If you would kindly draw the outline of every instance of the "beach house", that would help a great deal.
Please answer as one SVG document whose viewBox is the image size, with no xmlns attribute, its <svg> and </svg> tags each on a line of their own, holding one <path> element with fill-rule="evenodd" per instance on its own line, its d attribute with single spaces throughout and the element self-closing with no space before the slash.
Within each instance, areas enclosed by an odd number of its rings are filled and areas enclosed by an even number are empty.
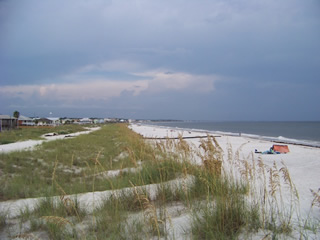
<svg viewBox="0 0 320 240">
<path fill-rule="evenodd" d="M 53 123 L 52 121 L 47 118 L 38 118 L 37 120 L 36 118 L 37 125 L 40 126 L 45 126 L 52 125 Z"/>
<path fill-rule="evenodd" d="M 17 123 L 17 118 L 9 116 L 10 115 L 0 115 L 0 131 L 13 129 L 18 127 L 17 126 L 18 122 Z"/>
<path fill-rule="evenodd" d="M 21 126 L 34 126 L 35 124 L 32 118 L 31 118 L 24 116 L 20 115 L 18 119 L 18 125 Z"/>
<path fill-rule="evenodd" d="M 94 122 L 89 118 L 83 118 L 81 119 L 80 119 L 78 123 L 81 124 L 91 124 Z"/>
<path fill-rule="evenodd" d="M 49 125 L 55 126 L 59 126 L 61 124 L 60 119 L 59 117 L 48 117 L 50 118 L 46 118 L 51 121 L 51 124 Z"/>
</svg>

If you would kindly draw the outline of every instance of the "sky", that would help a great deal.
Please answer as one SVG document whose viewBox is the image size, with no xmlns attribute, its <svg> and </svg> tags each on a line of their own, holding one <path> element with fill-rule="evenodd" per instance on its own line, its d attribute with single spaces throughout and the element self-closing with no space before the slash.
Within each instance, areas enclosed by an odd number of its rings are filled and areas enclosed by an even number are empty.
<svg viewBox="0 0 320 240">
<path fill-rule="evenodd" d="M 0 114 L 12 115 L 15 110 L 26 116 L 55 117 L 116 117 L 138 119 L 170 119 L 226 121 L 320 121 L 320 0 L 314 0 L 179 0 L 0 0 Z"/>
</svg>

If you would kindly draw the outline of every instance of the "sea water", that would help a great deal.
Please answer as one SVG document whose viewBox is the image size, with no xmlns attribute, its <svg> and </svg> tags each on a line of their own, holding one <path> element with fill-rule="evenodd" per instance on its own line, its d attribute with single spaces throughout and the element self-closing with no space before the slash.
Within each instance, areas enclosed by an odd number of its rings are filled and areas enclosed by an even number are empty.
<svg viewBox="0 0 320 240">
<path fill-rule="evenodd" d="M 320 147 L 320 122 L 316 121 L 312 122 L 302 121 L 297 122 L 293 121 L 289 122 L 216 122 L 194 121 L 172 121 L 170 122 L 153 122 L 150 124 L 161 126 L 172 127 L 191 130 L 209 131 L 217 134 L 238 135 L 254 138 L 289 143 L 300 144 L 310 146 Z"/>
</svg>

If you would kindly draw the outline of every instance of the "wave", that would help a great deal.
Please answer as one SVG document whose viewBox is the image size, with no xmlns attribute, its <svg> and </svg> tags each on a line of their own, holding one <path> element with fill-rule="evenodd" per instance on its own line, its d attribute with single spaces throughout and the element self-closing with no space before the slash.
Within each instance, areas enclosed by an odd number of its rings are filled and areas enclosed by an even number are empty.
<svg viewBox="0 0 320 240">
<path fill-rule="evenodd" d="M 320 142 L 316 141 L 307 140 L 303 139 L 299 139 L 289 138 L 281 136 L 276 137 L 259 135 L 242 133 L 241 134 L 237 133 L 228 132 L 214 131 L 212 132 L 218 133 L 224 135 L 237 136 L 241 135 L 241 136 L 250 138 L 255 139 L 265 140 L 274 142 L 278 143 L 291 144 L 307 146 L 314 147 L 320 147 Z"/>
<path fill-rule="evenodd" d="M 278 143 L 291 144 L 307 146 L 314 147 L 320 147 L 320 142 L 316 141 L 307 140 L 303 139 L 297 139 L 289 138 L 281 136 L 275 137 L 270 136 L 266 136 L 251 134 L 242 133 L 241 136 L 250 138 L 255 139 L 265 140 L 274 142 Z M 236 133 L 222 132 L 218 132 L 225 135 L 239 136 L 240 135 Z"/>
<path fill-rule="evenodd" d="M 242 133 L 237 132 L 237 133 L 233 132 L 223 131 L 217 131 L 204 129 L 196 128 L 179 127 L 159 125 L 157 124 L 151 124 L 151 126 L 155 126 L 159 127 L 164 128 L 174 129 L 182 131 L 194 131 L 211 134 L 225 135 L 228 136 L 240 136 L 254 139 L 258 139 L 263 140 L 279 143 L 300 145 L 314 147 L 319 147 L 320 149 L 320 142 L 316 141 L 301 139 L 288 138 L 283 136 L 276 136 L 278 137 L 272 136 L 267 136 L 254 134 Z"/>
</svg>

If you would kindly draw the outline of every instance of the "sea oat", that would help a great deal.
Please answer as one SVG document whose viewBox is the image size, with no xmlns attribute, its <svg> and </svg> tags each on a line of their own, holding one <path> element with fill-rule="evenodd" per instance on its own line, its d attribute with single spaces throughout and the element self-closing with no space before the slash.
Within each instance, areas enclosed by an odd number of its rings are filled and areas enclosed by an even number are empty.
<svg viewBox="0 0 320 240">
<path fill-rule="evenodd" d="M 132 162 L 135 167 L 137 167 L 137 163 L 136 159 L 135 154 L 132 149 L 131 149 L 128 147 L 126 147 L 126 149 L 129 154 L 129 158 L 131 162 Z"/>
<path fill-rule="evenodd" d="M 316 206 L 319 207 L 320 207 L 320 187 L 317 192 L 311 189 L 310 190 L 313 196 L 313 200 L 311 206 L 312 207 Z"/>
<path fill-rule="evenodd" d="M 283 178 L 285 183 L 289 186 L 290 190 L 290 191 L 293 195 L 297 205 L 299 204 L 299 197 L 298 190 L 297 190 L 295 185 L 292 180 L 287 167 L 283 161 L 282 162 L 283 167 L 280 170 L 281 173 L 282 171 Z"/>
<path fill-rule="evenodd" d="M 54 167 L 52 175 L 52 186 L 53 186 L 55 179 L 55 175 L 58 161 L 58 157 L 56 155 L 56 160 L 54 166 Z"/>
<path fill-rule="evenodd" d="M 72 167 L 74 162 L 74 154 L 72 154 L 72 157 L 70 166 Z"/>
<path fill-rule="evenodd" d="M 190 152 L 190 147 L 188 143 L 184 140 L 182 135 L 180 133 L 178 137 L 179 138 L 179 142 L 178 140 L 176 147 L 177 147 L 177 150 L 182 151 L 184 153 L 184 157 L 188 156 L 188 155 Z"/>
<path fill-rule="evenodd" d="M 150 201 L 148 197 L 144 194 L 139 193 L 137 187 L 130 181 L 129 181 L 132 186 L 134 190 L 135 195 L 140 205 L 144 211 L 144 216 L 146 220 L 147 223 L 150 224 L 152 231 L 153 232 L 157 232 L 158 236 L 159 238 L 160 236 L 160 234 L 159 223 L 163 224 L 164 223 L 163 221 L 158 219 L 157 214 L 156 207 Z"/>
<path fill-rule="evenodd" d="M 33 234 L 31 233 L 22 233 L 24 234 L 20 234 L 13 237 L 13 239 L 25 239 L 40 240 L 40 238 L 39 238 Z"/>
<path fill-rule="evenodd" d="M 59 226 L 66 226 L 68 224 L 72 226 L 73 224 L 68 220 L 62 217 L 54 216 L 42 216 L 41 218 L 47 221 L 47 222 L 51 222 Z"/>
<path fill-rule="evenodd" d="M 279 172 L 277 168 L 276 163 L 274 162 L 272 167 L 270 167 L 268 171 L 269 171 L 269 185 L 270 189 L 269 192 L 273 198 L 276 198 L 275 194 L 280 187 L 280 181 Z"/>
<path fill-rule="evenodd" d="M 227 161 L 228 161 L 230 165 L 232 165 L 233 159 L 233 153 L 232 146 L 228 141 L 227 146 L 228 156 Z"/>
</svg>

